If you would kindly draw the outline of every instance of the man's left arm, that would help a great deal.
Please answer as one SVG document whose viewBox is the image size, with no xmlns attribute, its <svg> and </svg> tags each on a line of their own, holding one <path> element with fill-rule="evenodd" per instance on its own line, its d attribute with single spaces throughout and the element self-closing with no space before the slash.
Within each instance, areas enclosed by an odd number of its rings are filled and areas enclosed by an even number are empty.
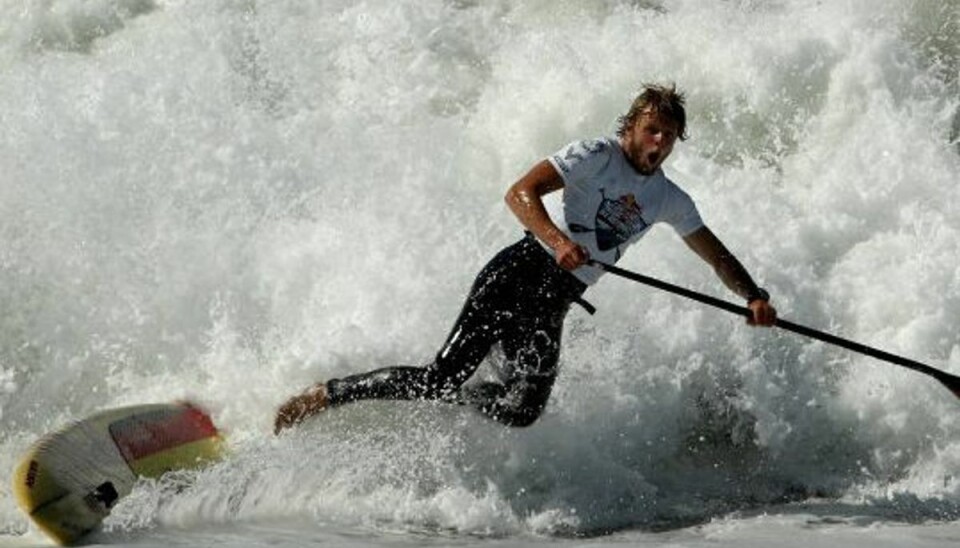
<svg viewBox="0 0 960 548">
<path fill-rule="evenodd" d="M 747 301 L 753 316 L 747 320 L 751 325 L 772 326 L 776 319 L 776 309 L 769 304 L 769 295 L 757 285 L 740 262 L 723 244 L 708 227 L 703 226 L 683 238 L 686 244 L 712 267 L 723 283 L 732 291 Z"/>
</svg>

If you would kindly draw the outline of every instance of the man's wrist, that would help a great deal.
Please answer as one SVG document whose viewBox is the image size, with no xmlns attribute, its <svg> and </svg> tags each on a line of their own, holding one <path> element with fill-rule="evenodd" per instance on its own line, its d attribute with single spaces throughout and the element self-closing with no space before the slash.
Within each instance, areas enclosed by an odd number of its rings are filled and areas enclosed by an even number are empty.
<svg viewBox="0 0 960 548">
<path fill-rule="evenodd" d="M 552 228 L 554 229 L 549 229 L 544 240 L 547 245 L 556 252 L 559 252 L 563 248 L 574 242 L 564 233 L 560 229 Z"/>
</svg>

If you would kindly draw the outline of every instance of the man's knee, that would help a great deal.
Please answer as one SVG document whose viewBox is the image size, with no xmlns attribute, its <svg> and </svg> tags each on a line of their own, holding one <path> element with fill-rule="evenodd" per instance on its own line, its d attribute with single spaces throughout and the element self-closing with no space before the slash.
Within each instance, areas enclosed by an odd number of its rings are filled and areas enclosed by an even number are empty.
<svg viewBox="0 0 960 548">
<path fill-rule="evenodd" d="M 504 425 L 512 427 L 526 427 L 530 426 L 536 422 L 542 413 L 542 409 L 534 410 L 525 409 L 518 411 L 502 411 L 493 415 L 493 418 Z"/>
<path fill-rule="evenodd" d="M 536 422 L 544 410 L 551 391 L 552 383 L 552 378 L 539 383 L 520 382 L 506 387 L 502 396 L 491 402 L 488 408 L 484 410 L 492 418 L 508 426 L 515 427 L 527 427 Z"/>
</svg>

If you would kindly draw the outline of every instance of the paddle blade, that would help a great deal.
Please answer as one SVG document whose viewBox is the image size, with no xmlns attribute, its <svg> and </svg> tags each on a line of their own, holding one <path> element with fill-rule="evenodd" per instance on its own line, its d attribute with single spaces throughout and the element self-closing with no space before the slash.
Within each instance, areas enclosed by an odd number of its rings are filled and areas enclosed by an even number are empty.
<svg viewBox="0 0 960 548">
<path fill-rule="evenodd" d="M 940 382 L 958 398 L 960 398 L 960 377 L 943 372 L 939 372 L 936 377 Z"/>
</svg>

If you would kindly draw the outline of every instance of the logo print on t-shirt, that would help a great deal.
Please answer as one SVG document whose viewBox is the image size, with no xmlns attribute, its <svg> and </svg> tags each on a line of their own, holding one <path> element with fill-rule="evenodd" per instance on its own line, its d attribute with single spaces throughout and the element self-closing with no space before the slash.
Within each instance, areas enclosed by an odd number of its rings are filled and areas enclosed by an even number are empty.
<svg viewBox="0 0 960 548">
<path fill-rule="evenodd" d="M 615 200 L 607 198 L 601 188 L 602 200 L 598 208 L 595 220 L 595 234 L 598 248 L 603 252 L 618 247 L 629 240 L 632 236 L 641 232 L 650 226 L 642 217 L 642 207 L 632 194 L 626 194 Z M 591 232 L 589 228 L 576 224 L 571 224 L 570 229 L 574 232 Z M 619 249 L 617 249 L 617 258 L 619 258 Z"/>
</svg>

